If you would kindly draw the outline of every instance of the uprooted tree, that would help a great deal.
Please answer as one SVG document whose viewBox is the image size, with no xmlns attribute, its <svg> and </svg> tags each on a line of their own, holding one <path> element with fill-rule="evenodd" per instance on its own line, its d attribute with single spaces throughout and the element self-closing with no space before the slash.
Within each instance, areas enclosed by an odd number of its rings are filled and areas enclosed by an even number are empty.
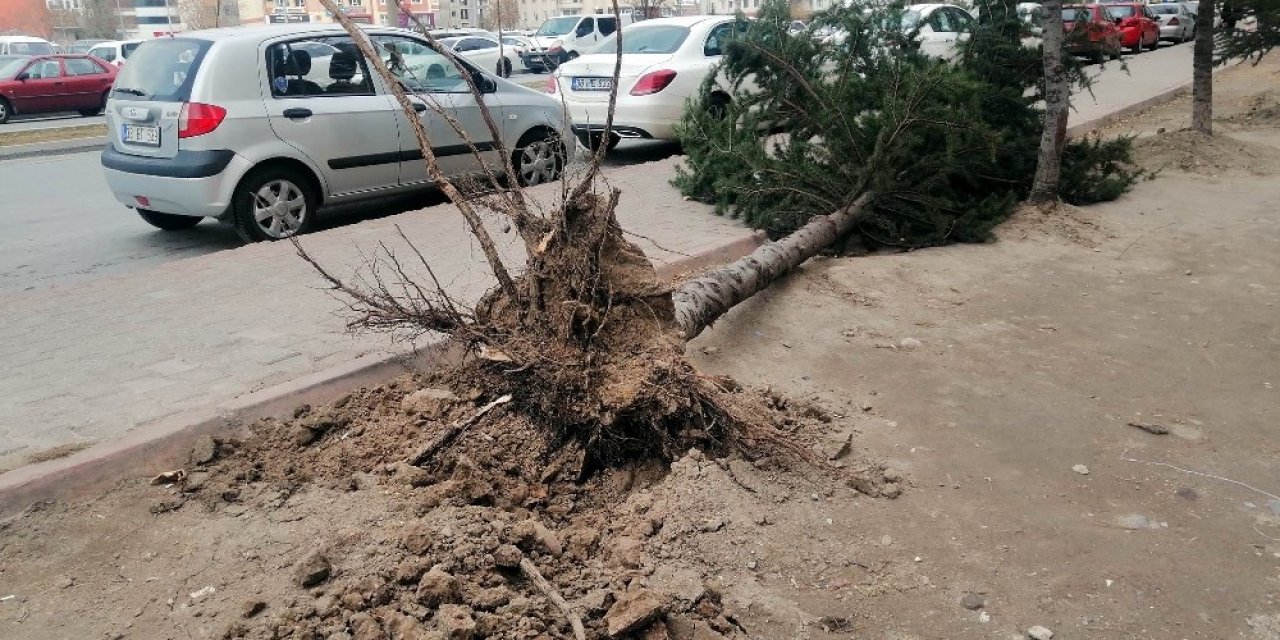
<svg viewBox="0 0 1280 640">
<path fill-rule="evenodd" d="M 919 17 L 908 10 L 885 9 L 876 3 L 856 2 L 815 14 L 807 34 L 789 35 L 786 3 L 768 2 L 745 36 L 727 45 L 721 75 L 705 82 L 700 101 L 689 108 L 680 134 L 688 158 L 675 183 L 683 191 L 780 238 L 809 221 L 874 193 L 870 206 L 862 208 L 852 228 L 870 244 L 912 248 L 958 241 L 983 241 L 1031 190 L 1043 127 L 1043 65 L 1038 50 L 1021 44 L 1021 27 L 1012 2 L 988 2 L 982 7 L 980 24 L 950 61 L 922 50 L 918 37 Z M 1127 168 L 1129 140 L 1067 142 L 1063 152 L 1059 196 L 1068 203 L 1085 203 L 1119 197 L 1135 178 Z"/>
<path fill-rule="evenodd" d="M 430 175 L 460 211 L 497 282 L 473 307 L 449 296 L 420 252 L 414 258 L 427 275 L 415 279 L 390 250 L 364 283 L 347 283 L 301 252 L 349 304 L 353 326 L 418 335 L 436 331 L 460 341 L 476 354 L 466 373 L 495 396 L 512 394 L 511 406 L 584 448 L 587 468 L 639 457 L 671 458 L 693 446 L 770 454 L 780 448 L 807 455 L 779 432 L 736 414 L 717 386 L 694 370 L 683 356 L 685 344 L 728 311 L 855 228 L 917 239 L 926 228 L 937 241 L 951 234 L 975 240 L 994 224 L 1030 180 L 1040 119 L 1023 95 L 1022 73 L 1009 58 L 983 60 L 972 50 L 954 67 L 925 58 L 899 40 L 862 41 L 891 33 L 853 12 L 840 17 L 850 37 L 846 49 L 817 50 L 816 41 L 789 36 L 775 4 L 725 60 L 729 77 L 739 79 L 755 68 L 764 97 L 754 102 L 772 107 L 792 143 L 766 148 L 757 135 L 765 125 L 743 105 L 718 103 L 715 117 L 695 117 L 687 133 L 705 127 L 701 143 L 691 143 L 689 187 L 735 189 L 770 230 L 791 232 L 745 258 L 674 287 L 660 279 L 645 253 L 626 237 L 614 214 L 621 193 L 599 183 L 602 144 L 576 181 L 564 178 L 558 201 L 545 209 L 520 185 L 512 162 L 529 148 L 505 149 L 498 126 L 485 108 L 486 131 L 464 131 L 429 93 L 410 96 L 388 67 L 406 63 L 371 42 L 339 12 L 333 11 L 409 117 Z M 441 171 L 413 102 L 425 102 L 430 116 L 444 119 L 472 148 L 496 146 L 502 166 L 486 166 L 481 178 L 457 183 Z M 515 273 L 505 264 L 484 221 L 492 217 L 514 229 L 525 251 L 523 269 Z M 737 145 L 764 173 L 745 167 L 708 183 L 705 171 L 717 144 Z M 437 46 L 461 73 L 476 100 L 484 105 L 486 77 Z M 621 57 L 614 64 L 607 131 L 611 128 Z M 774 59 L 799 60 L 798 55 L 816 56 L 821 65 L 774 64 Z M 809 109 L 830 114 L 831 120 L 805 120 Z M 1002 116 L 977 117 L 986 108 Z M 556 139 L 557 154 L 569 146 Z"/>
</svg>

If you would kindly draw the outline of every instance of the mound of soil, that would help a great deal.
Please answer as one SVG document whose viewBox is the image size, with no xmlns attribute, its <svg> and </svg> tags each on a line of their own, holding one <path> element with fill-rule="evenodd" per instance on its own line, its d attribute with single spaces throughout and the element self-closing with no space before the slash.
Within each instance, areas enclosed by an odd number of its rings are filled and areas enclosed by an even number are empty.
<svg viewBox="0 0 1280 640">
<path fill-rule="evenodd" d="M 576 637 L 566 607 L 582 622 L 586 638 L 713 639 L 746 635 L 718 589 L 699 572 L 661 566 L 657 559 L 696 559 L 681 543 L 687 535 L 719 531 L 732 521 L 767 521 L 764 498 L 803 484 L 805 490 L 898 496 L 897 475 L 850 455 L 849 441 L 824 437 L 838 421 L 823 408 L 766 391 L 744 391 L 727 380 L 726 401 L 778 428 L 818 458 L 840 458 L 822 474 L 792 455 L 758 459 L 712 458 L 695 449 L 670 465 L 637 463 L 584 476 L 586 455 L 580 446 L 530 422 L 506 405 L 495 409 L 421 467 L 408 464 L 420 446 L 449 425 L 466 420 L 490 400 L 457 375 L 433 379 L 405 377 L 382 387 L 358 391 L 322 408 L 301 407 L 292 420 L 260 420 L 245 438 L 201 442 L 192 454 L 198 464 L 151 506 L 157 515 L 194 507 L 220 514 L 231 506 L 286 520 L 291 501 L 315 505 L 314 495 L 370 492 L 370 501 L 386 501 L 393 526 L 362 528 L 345 527 L 343 507 L 307 515 L 333 521 L 332 535 L 299 552 L 290 568 L 295 591 L 263 594 L 226 625 L 223 638 L 458 638 L 543 639 Z M 711 474 L 742 489 L 747 500 L 692 507 L 689 493 Z M 723 496 L 725 487 L 712 483 L 709 490 Z M 527 568 L 545 577 L 549 592 Z"/>
<path fill-rule="evenodd" d="M 1280 152 L 1273 148 L 1236 139 L 1227 134 L 1208 136 L 1185 129 L 1139 138 L 1134 145 L 1134 156 L 1143 167 L 1150 171 L 1171 170 L 1210 176 L 1234 172 L 1243 172 L 1255 175 L 1269 175 L 1275 173 L 1280 166 Z"/>
<path fill-rule="evenodd" d="M 1001 239 L 1021 238 L 1026 239 L 1036 236 L 1057 239 L 1063 239 L 1078 245 L 1091 248 L 1097 247 L 1107 234 L 1101 225 L 1096 215 L 1085 209 L 1065 203 L 1058 202 L 1041 205 L 1036 205 L 1024 203 L 1018 206 L 1008 220 L 996 229 L 997 237 Z"/>
<path fill-rule="evenodd" d="M 1238 111 L 1221 118 L 1222 121 L 1244 126 L 1265 127 L 1275 126 L 1280 123 L 1280 89 L 1271 89 L 1266 91 L 1247 97 L 1239 107 Z"/>
</svg>

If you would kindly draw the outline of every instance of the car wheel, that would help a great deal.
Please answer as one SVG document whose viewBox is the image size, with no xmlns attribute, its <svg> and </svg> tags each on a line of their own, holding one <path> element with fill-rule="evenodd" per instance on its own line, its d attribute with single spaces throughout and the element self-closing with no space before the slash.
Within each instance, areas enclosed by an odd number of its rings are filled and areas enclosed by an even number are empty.
<svg viewBox="0 0 1280 640">
<path fill-rule="evenodd" d="M 516 175 L 517 182 L 522 186 L 532 186 L 553 181 L 559 178 L 564 167 L 565 155 L 565 145 L 559 135 L 544 129 L 539 129 L 525 134 L 517 144 L 512 156 L 512 165 Z"/>
<path fill-rule="evenodd" d="M 9 121 L 11 114 L 11 109 L 9 103 L 4 99 L 0 97 L 0 124 L 4 124 Z"/>
<path fill-rule="evenodd" d="M 1142 39 L 1140 35 L 1133 47 L 1131 52 L 1135 55 L 1140 54 L 1142 50 Z"/>
<path fill-rule="evenodd" d="M 720 120 L 724 118 L 728 112 L 729 98 L 722 94 L 716 93 L 710 96 L 707 107 L 709 115 L 716 120 Z"/>
<path fill-rule="evenodd" d="M 197 225 L 204 218 L 197 216 L 192 216 L 169 214 L 143 209 L 137 209 L 138 215 L 147 223 L 159 229 L 167 231 L 175 231 L 189 229 Z"/>
<path fill-rule="evenodd" d="M 497 72 L 502 78 L 510 78 L 512 71 L 512 64 L 510 60 L 504 58 L 499 61 Z"/>
<path fill-rule="evenodd" d="M 1148 49 L 1152 51 L 1158 50 L 1160 44 L 1160 40 L 1158 34 L 1153 40 Z"/>
<path fill-rule="evenodd" d="M 241 183 L 233 195 L 233 208 L 232 221 L 237 234 L 247 242 L 282 239 L 307 232 L 313 227 L 319 200 L 308 180 L 297 171 L 286 167 L 272 167 L 250 173 Z"/>
<path fill-rule="evenodd" d="M 1091 55 L 1091 62 L 1100 65 L 1104 63 L 1106 57 L 1104 51 L 1098 50 Z"/>
</svg>

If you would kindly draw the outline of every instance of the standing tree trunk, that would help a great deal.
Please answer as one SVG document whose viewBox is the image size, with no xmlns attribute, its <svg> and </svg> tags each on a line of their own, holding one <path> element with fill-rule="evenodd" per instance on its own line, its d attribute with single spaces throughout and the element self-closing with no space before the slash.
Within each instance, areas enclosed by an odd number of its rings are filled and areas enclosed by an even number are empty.
<svg viewBox="0 0 1280 640">
<path fill-rule="evenodd" d="M 1062 15 L 1062 0 L 1048 0 L 1044 3 L 1043 40 L 1043 56 L 1045 91 L 1045 114 L 1036 172 L 1029 198 L 1030 202 L 1049 202 L 1058 200 L 1062 157 L 1066 134 L 1069 104 L 1069 90 L 1063 57 L 1064 45 L 1064 35 Z"/>
<path fill-rule="evenodd" d="M 1207 0 L 1200 3 L 1196 24 L 1196 36 L 1193 55 L 1193 84 L 1191 129 L 1194 131 L 1212 136 L 1212 91 L 1213 87 L 1212 66 L 1213 68 L 1215 3 Z"/>
</svg>

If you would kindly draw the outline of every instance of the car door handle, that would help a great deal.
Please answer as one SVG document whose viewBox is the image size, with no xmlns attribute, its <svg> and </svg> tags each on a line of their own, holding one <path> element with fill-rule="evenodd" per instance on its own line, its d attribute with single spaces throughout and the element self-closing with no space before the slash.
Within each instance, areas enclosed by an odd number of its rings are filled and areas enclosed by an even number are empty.
<svg viewBox="0 0 1280 640">
<path fill-rule="evenodd" d="M 290 119 L 303 119 L 311 117 L 313 114 L 310 109 L 302 108 L 295 108 L 284 109 L 283 116 Z"/>
</svg>

